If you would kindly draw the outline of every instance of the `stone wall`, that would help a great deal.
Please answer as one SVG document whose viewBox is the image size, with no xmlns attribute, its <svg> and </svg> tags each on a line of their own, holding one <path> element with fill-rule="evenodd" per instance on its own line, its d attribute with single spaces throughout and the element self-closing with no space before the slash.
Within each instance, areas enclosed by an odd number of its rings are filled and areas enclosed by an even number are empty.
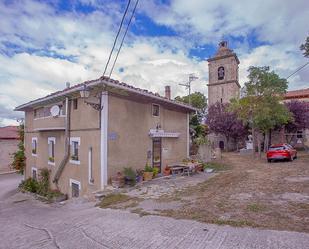
<svg viewBox="0 0 309 249">
<path fill-rule="evenodd" d="M 13 170 L 10 168 L 10 164 L 12 163 L 12 154 L 17 151 L 18 147 L 19 140 L 13 139 L 0 139 L 0 173 L 3 172 L 7 172 Z"/>
</svg>

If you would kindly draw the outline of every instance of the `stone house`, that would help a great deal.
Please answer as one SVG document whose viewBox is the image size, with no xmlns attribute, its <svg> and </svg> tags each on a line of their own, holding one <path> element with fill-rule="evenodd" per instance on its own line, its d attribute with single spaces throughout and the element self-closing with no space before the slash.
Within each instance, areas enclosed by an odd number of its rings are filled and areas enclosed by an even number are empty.
<svg viewBox="0 0 309 249">
<path fill-rule="evenodd" d="M 105 77 L 85 82 L 48 95 L 17 107 L 15 111 L 25 111 L 25 139 L 26 167 L 25 176 L 37 178 L 38 170 L 42 168 L 48 168 L 51 172 L 51 184 L 53 188 L 58 188 L 62 193 L 67 193 L 69 197 L 90 195 L 96 191 L 104 189 L 108 184 L 110 179 L 126 167 L 134 169 L 143 169 L 146 163 L 161 170 L 169 163 L 180 161 L 189 156 L 189 114 L 196 111 L 193 107 L 171 100 L 170 86 L 165 88 L 165 97 Z"/>
<path fill-rule="evenodd" d="M 12 154 L 16 152 L 18 148 L 19 138 L 18 131 L 18 127 L 16 126 L 6 126 L 4 127 L 0 127 L 0 173 L 3 172 L 8 172 L 12 170 L 10 166 L 12 162 Z"/>
<path fill-rule="evenodd" d="M 293 146 L 297 148 L 302 148 L 306 147 L 309 148 L 309 129 L 301 130 L 298 131 L 294 134 L 290 134 L 286 133 L 284 129 L 279 130 L 281 131 L 273 131 L 271 135 L 271 143 L 273 144 L 280 143 L 284 143 L 288 142 Z M 302 89 L 287 91 L 288 92 L 284 95 L 283 102 L 298 101 L 304 101 L 309 103 L 309 88 L 305 88 L 307 89 Z"/>
</svg>

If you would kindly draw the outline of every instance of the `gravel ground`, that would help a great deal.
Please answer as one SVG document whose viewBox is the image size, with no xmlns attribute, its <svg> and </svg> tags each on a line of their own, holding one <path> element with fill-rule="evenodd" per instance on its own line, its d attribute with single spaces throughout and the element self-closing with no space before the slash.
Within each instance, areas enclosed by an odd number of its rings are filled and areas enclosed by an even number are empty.
<svg viewBox="0 0 309 249">
<path fill-rule="evenodd" d="M 239 228 L 201 223 L 196 221 L 176 219 L 167 217 L 148 215 L 143 217 L 125 210 L 102 209 L 94 207 L 94 203 L 79 199 L 74 199 L 62 204 L 46 204 L 34 199 L 32 195 L 17 193 L 16 187 L 21 179 L 19 175 L 5 175 L 0 177 L 0 249 L 10 249 L 21 248 L 38 249 L 59 248 L 63 249 L 108 248 L 114 249 L 121 248 L 136 248 L 141 249 L 164 248 L 193 249 L 197 248 L 214 249 L 269 249 L 307 249 L 309 244 L 309 234 L 304 233 L 268 230 L 262 230 L 254 228 Z"/>
<path fill-rule="evenodd" d="M 225 249 L 229 248 L 256 249 L 285 249 L 303 249 L 308 248 L 309 240 L 309 234 L 303 233 L 254 229 L 250 228 L 235 228 L 227 226 L 210 225 L 188 220 L 178 220 L 171 218 L 159 216 L 145 216 L 141 217 L 128 211 L 96 208 L 91 203 L 78 199 L 72 200 L 63 205 L 55 205 L 45 204 L 36 200 L 30 195 L 18 193 L 9 198 L 0 202 L 0 233 L 1 241 L 0 248 L 6 249 L 23 248 L 61 248 L 65 249 L 92 248 L 145 248 L 149 249 L 154 248 L 190 248 Z"/>
</svg>

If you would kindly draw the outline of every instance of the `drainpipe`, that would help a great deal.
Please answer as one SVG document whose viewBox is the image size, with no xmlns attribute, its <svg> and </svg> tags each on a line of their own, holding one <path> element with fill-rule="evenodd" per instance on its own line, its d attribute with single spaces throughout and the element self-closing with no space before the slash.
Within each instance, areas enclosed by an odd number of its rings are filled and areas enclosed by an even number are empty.
<svg viewBox="0 0 309 249">
<path fill-rule="evenodd" d="M 61 162 L 55 174 L 53 181 L 57 186 L 58 188 L 58 181 L 60 177 L 69 158 L 70 150 L 70 109 L 71 111 L 69 99 L 70 98 L 66 97 L 65 102 L 66 113 L 65 122 L 65 152 L 64 157 Z"/>
</svg>

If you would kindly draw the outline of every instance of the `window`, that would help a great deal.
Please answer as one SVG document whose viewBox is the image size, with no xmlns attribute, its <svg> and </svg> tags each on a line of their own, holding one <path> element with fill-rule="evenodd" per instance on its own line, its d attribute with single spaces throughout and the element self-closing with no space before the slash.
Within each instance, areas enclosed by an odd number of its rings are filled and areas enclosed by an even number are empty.
<svg viewBox="0 0 309 249">
<path fill-rule="evenodd" d="M 297 131 L 297 138 L 303 138 L 303 134 L 302 136 L 303 132 L 301 131 Z"/>
<path fill-rule="evenodd" d="M 73 109 L 76 110 L 78 109 L 78 99 L 73 99 Z"/>
<path fill-rule="evenodd" d="M 72 198 L 77 197 L 79 197 L 80 191 L 81 190 L 81 186 L 80 182 L 77 181 L 73 179 L 70 179 L 70 184 L 72 193 L 71 191 L 71 194 Z"/>
<path fill-rule="evenodd" d="M 35 156 L 37 155 L 37 138 L 35 137 L 33 138 L 32 139 L 32 146 L 31 151 L 32 149 L 32 155 Z"/>
<path fill-rule="evenodd" d="M 55 165 L 55 146 L 56 138 L 54 137 L 48 137 L 48 164 L 53 165 Z"/>
<path fill-rule="evenodd" d="M 37 180 L 37 168 L 33 167 L 32 168 L 32 178 L 33 180 Z"/>
<path fill-rule="evenodd" d="M 218 80 L 223 80 L 225 75 L 225 70 L 223 66 L 222 66 L 218 68 Z"/>
<path fill-rule="evenodd" d="M 71 154 L 70 163 L 76 164 L 80 164 L 79 157 L 80 138 L 78 137 L 72 137 L 70 140 L 71 150 Z"/>
<path fill-rule="evenodd" d="M 152 115 L 155 116 L 159 116 L 160 114 L 160 106 L 156 104 L 153 104 L 152 107 Z"/>
</svg>

